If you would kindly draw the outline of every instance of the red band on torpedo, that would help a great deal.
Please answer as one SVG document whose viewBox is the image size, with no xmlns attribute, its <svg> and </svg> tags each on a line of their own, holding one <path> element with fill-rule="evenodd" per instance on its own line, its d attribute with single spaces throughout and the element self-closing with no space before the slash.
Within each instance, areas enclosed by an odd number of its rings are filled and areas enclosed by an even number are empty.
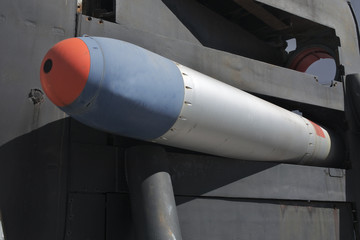
<svg viewBox="0 0 360 240">
<path fill-rule="evenodd" d="M 324 132 L 320 126 L 316 124 L 309 120 L 309 121 L 313 126 L 315 129 L 317 135 L 321 137 L 325 138 L 325 136 Z"/>
</svg>

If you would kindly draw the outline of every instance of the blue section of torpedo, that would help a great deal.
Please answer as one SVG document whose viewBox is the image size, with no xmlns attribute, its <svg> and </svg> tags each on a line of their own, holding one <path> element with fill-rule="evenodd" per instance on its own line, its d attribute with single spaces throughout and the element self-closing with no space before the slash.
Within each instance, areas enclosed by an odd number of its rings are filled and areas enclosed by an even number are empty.
<svg viewBox="0 0 360 240">
<path fill-rule="evenodd" d="M 71 105 L 61 108 L 76 119 L 90 126 L 121 135 L 146 140 L 150 140 L 161 136 L 171 128 L 179 116 L 184 100 L 184 84 L 181 73 L 175 63 L 165 58 L 132 44 L 115 39 L 92 37 L 81 38 L 88 46 L 91 58 L 91 66 L 87 84 L 79 97 Z"/>
</svg>

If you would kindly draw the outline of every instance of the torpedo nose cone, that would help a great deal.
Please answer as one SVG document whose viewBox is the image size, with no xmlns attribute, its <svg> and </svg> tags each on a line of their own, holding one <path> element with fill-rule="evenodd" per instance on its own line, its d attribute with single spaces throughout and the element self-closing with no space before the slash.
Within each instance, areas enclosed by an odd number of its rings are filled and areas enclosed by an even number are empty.
<svg viewBox="0 0 360 240">
<path fill-rule="evenodd" d="M 42 62 L 40 72 L 40 77 L 42 86 L 49 99 L 57 106 L 62 107 L 69 105 L 79 96 L 86 85 L 90 70 L 90 54 L 87 46 L 84 41 L 78 38 L 72 38 L 61 41 L 52 47 L 45 56 Z"/>
</svg>

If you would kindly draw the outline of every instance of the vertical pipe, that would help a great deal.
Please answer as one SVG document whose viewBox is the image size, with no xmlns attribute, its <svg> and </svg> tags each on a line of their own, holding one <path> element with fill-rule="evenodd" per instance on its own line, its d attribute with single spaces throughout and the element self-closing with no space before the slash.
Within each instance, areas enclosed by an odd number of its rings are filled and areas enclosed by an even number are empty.
<svg viewBox="0 0 360 240">
<path fill-rule="evenodd" d="M 360 155 L 360 109 L 360 74 L 348 74 L 345 79 L 345 114 L 348 125 L 348 129 L 346 132 L 346 140 L 347 152 L 350 162 L 348 168 L 346 172 L 346 198 L 348 202 L 352 202 L 353 213 L 353 217 L 354 233 L 357 240 L 360 236 L 360 213 L 358 210 L 360 207 L 360 194 L 359 190 L 360 174 L 360 161 L 359 163 Z"/>
<path fill-rule="evenodd" d="M 135 224 L 137 239 L 142 240 L 167 240 L 171 239 L 182 240 L 179 224 L 174 196 L 171 180 L 168 170 L 166 152 L 160 147 L 146 146 L 132 147 L 126 151 L 126 164 L 127 178 L 130 194 L 132 214 Z"/>
</svg>

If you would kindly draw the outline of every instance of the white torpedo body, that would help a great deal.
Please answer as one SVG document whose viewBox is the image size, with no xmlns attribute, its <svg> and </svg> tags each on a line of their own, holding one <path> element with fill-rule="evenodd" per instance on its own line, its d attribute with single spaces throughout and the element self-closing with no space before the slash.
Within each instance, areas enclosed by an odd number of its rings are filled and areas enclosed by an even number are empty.
<svg viewBox="0 0 360 240">
<path fill-rule="evenodd" d="M 44 58 L 41 69 L 41 80 L 43 88 L 50 99 L 65 112 L 76 119 L 92 127 L 116 134 L 176 147 L 227 157 L 248 160 L 273 161 L 317 165 L 326 165 L 331 159 L 334 148 L 333 138 L 327 130 L 305 118 L 233 87 L 132 44 L 113 39 L 93 37 L 66 39 L 53 47 Z"/>
</svg>

